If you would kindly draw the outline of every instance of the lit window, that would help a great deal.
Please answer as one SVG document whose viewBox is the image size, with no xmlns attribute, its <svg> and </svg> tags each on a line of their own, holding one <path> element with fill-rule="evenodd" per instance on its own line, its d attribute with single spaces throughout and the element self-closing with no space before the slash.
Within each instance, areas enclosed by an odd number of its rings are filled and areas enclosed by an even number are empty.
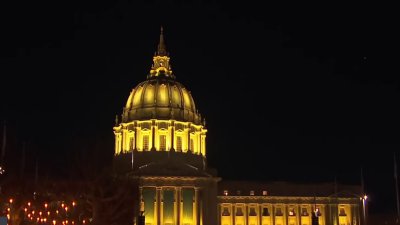
<svg viewBox="0 0 400 225">
<path fill-rule="evenodd" d="M 223 216 L 230 216 L 230 213 L 228 207 L 223 207 L 222 217 Z"/>
<path fill-rule="evenodd" d="M 307 208 L 302 208 L 301 215 L 304 216 L 308 216 Z"/>
<path fill-rule="evenodd" d="M 270 216 L 270 214 L 268 208 L 263 208 L 262 216 Z"/>
<path fill-rule="evenodd" d="M 252 196 L 254 196 L 254 191 L 252 189 L 250 192 L 251 197 Z"/>
<path fill-rule="evenodd" d="M 257 214 L 254 207 L 251 207 L 250 209 L 249 216 L 257 216 Z"/>
<path fill-rule="evenodd" d="M 289 216 L 295 216 L 296 214 L 294 209 L 292 208 L 290 209 L 289 210 Z"/>
<path fill-rule="evenodd" d="M 265 191 L 262 191 L 263 196 L 265 196 L 269 193 L 268 192 L 264 190 Z"/>
<path fill-rule="evenodd" d="M 241 207 L 240 207 L 238 208 L 237 208 L 236 212 L 236 216 L 243 216 L 244 215 Z"/>
<path fill-rule="evenodd" d="M 228 190 L 224 190 L 224 195 L 227 196 L 228 194 Z"/>
<path fill-rule="evenodd" d="M 281 208 L 276 208 L 275 215 L 276 216 L 283 216 L 283 214 Z"/>
<path fill-rule="evenodd" d="M 182 151 L 182 137 L 181 136 L 177 136 L 177 140 L 176 147 L 177 151 Z"/>
<path fill-rule="evenodd" d="M 341 207 L 340 209 L 339 216 L 346 216 L 345 209 Z"/>
<path fill-rule="evenodd" d="M 321 214 L 322 216 L 321 211 L 319 207 L 317 207 L 315 213 L 316 211 L 317 216 L 321 216 Z"/>
<path fill-rule="evenodd" d="M 165 151 L 166 149 L 166 135 L 160 135 L 160 140 L 159 147 L 160 151 Z"/>
<path fill-rule="evenodd" d="M 149 150 L 149 135 L 144 135 L 143 138 L 143 150 Z"/>
<path fill-rule="evenodd" d="M 190 140 L 190 149 L 193 153 L 194 151 L 194 141 L 192 137 Z"/>
<path fill-rule="evenodd" d="M 129 149 L 133 150 L 134 148 L 134 137 L 132 136 L 130 137 L 129 146 L 130 144 Z"/>
</svg>

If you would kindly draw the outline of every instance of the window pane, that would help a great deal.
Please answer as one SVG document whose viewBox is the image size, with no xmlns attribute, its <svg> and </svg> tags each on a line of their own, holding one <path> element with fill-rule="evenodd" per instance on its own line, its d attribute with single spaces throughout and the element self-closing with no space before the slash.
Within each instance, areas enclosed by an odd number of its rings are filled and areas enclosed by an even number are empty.
<svg viewBox="0 0 400 225">
<path fill-rule="evenodd" d="M 166 135 L 160 135 L 160 140 L 159 147 L 161 151 L 165 151 L 166 149 Z"/>
<path fill-rule="evenodd" d="M 144 135 L 143 138 L 143 150 L 149 150 L 149 135 Z"/>
</svg>

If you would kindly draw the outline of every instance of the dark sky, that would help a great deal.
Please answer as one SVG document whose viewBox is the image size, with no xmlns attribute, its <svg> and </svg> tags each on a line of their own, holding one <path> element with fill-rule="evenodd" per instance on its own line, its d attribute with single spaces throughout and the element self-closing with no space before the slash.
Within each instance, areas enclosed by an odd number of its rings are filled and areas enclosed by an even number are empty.
<svg viewBox="0 0 400 225">
<path fill-rule="evenodd" d="M 266 5 L 253 1 L 172 1 L 161 3 L 157 1 L 125 1 L 109 3 L 94 1 L 83 2 L 35 1 L 22 4 L 10 3 L 3 7 L 0 73 L 1 120 L 7 120 L 10 137 L 7 152 L 10 168 L 19 164 L 22 142 L 27 142 L 28 168 L 32 172 L 33 158 L 39 158 L 42 176 L 67 176 L 76 165 L 77 158 L 90 156 L 105 164 L 113 153 L 113 137 L 112 128 L 116 114 L 120 114 L 131 89 L 146 78 L 158 40 L 160 25 L 164 26 L 167 47 L 172 58 L 172 66 L 178 80 L 191 90 L 197 107 L 207 122 L 208 133 L 207 140 L 209 165 L 218 169 L 220 177 L 232 179 L 280 180 L 308 182 L 337 180 L 342 183 L 360 184 L 360 167 L 364 168 L 366 188 L 371 197 L 371 208 L 373 212 L 394 210 L 393 153 L 399 149 L 400 95 L 398 73 L 388 68 L 396 62 L 390 55 L 395 51 L 389 44 L 394 38 L 394 29 L 390 27 L 390 13 L 381 14 L 378 7 L 373 14 L 361 5 L 302 5 L 280 6 Z"/>
</svg>

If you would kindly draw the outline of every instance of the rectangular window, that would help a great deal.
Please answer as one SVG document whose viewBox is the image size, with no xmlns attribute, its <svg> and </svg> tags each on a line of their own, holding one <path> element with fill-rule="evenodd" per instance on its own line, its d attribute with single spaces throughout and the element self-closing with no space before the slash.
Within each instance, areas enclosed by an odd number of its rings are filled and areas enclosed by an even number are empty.
<svg viewBox="0 0 400 225">
<path fill-rule="evenodd" d="M 276 208 L 275 215 L 276 216 L 283 216 L 283 214 L 281 208 Z"/>
<path fill-rule="evenodd" d="M 345 209 L 344 208 L 340 208 L 339 216 L 346 216 Z"/>
<path fill-rule="evenodd" d="M 223 207 L 222 216 L 230 216 L 230 213 L 228 207 Z"/>
<path fill-rule="evenodd" d="M 243 216 L 244 215 L 242 209 L 243 208 L 237 208 L 236 212 L 236 216 Z"/>
<path fill-rule="evenodd" d="M 194 151 L 194 141 L 192 137 L 190 140 L 190 149 L 193 153 Z"/>
<path fill-rule="evenodd" d="M 270 216 L 270 214 L 268 208 L 263 208 L 262 216 Z"/>
<path fill-rule="evenodd" d="M 160 140 L 159 147 L 160 151 L 165 151 L 166 149 L 166 135 L 160 135 L 160 139 L 159 142 Z"/>
<path fill-rule="evenodd" d="M 130 137 L 129 146 L 130 144 L 129 148 L 130 150 L 134 150 L 134 137 L 132 136 Z"/>
<path fill-rule="evenodd" d="M 148 151 L 149 149 L 149 135 L 144 135 L 143 138 L 143 149 L 144 151 Z"/>
<path fill-rule="evenodd" d="M 307 208 L 302 208 L 301 215 L 304 216 L 308 216 Z"/>
<path fill-rule="evenodd" d="M 177 136 L 176 149 L 178 151 L 182 151 L 182 137 L 181 136 Z"/>
<path fill-rule="evenodd" d="M 257 216 L 257 214 L 254 207 L 251 207 L 250 209 L 249 216 Z"/>
</svg>

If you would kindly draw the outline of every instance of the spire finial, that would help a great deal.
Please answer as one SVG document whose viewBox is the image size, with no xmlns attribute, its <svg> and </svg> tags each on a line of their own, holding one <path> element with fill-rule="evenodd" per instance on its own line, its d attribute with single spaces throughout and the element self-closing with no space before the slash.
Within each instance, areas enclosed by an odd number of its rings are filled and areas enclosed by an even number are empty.
<svg viewBox="0 0 400 225">
<path fill-rule="evenodd" d="M 157 53 L 158 56 L 166 56 L 167 54 L 166 48 L 164 40 L 163 32 L 163 28 L 161 25 L 160 33 L 160 37 Z"/>
<path fill-rule="evenodd" d="M 174 79 L 175 79 L 175 77 L 172 72 L 170 64 L 170 58 L 167 52 L 163 34 L 163 28 L 161 25 L 160 32 L 160 36 L 159 43 L 157 47 L 157 50 L 153 58 L 153 63 L 152 67 L 148 76 L 148 78 L 152 78 L 160 76 L 164 77 L 168 77 Z"/>
</svg>

